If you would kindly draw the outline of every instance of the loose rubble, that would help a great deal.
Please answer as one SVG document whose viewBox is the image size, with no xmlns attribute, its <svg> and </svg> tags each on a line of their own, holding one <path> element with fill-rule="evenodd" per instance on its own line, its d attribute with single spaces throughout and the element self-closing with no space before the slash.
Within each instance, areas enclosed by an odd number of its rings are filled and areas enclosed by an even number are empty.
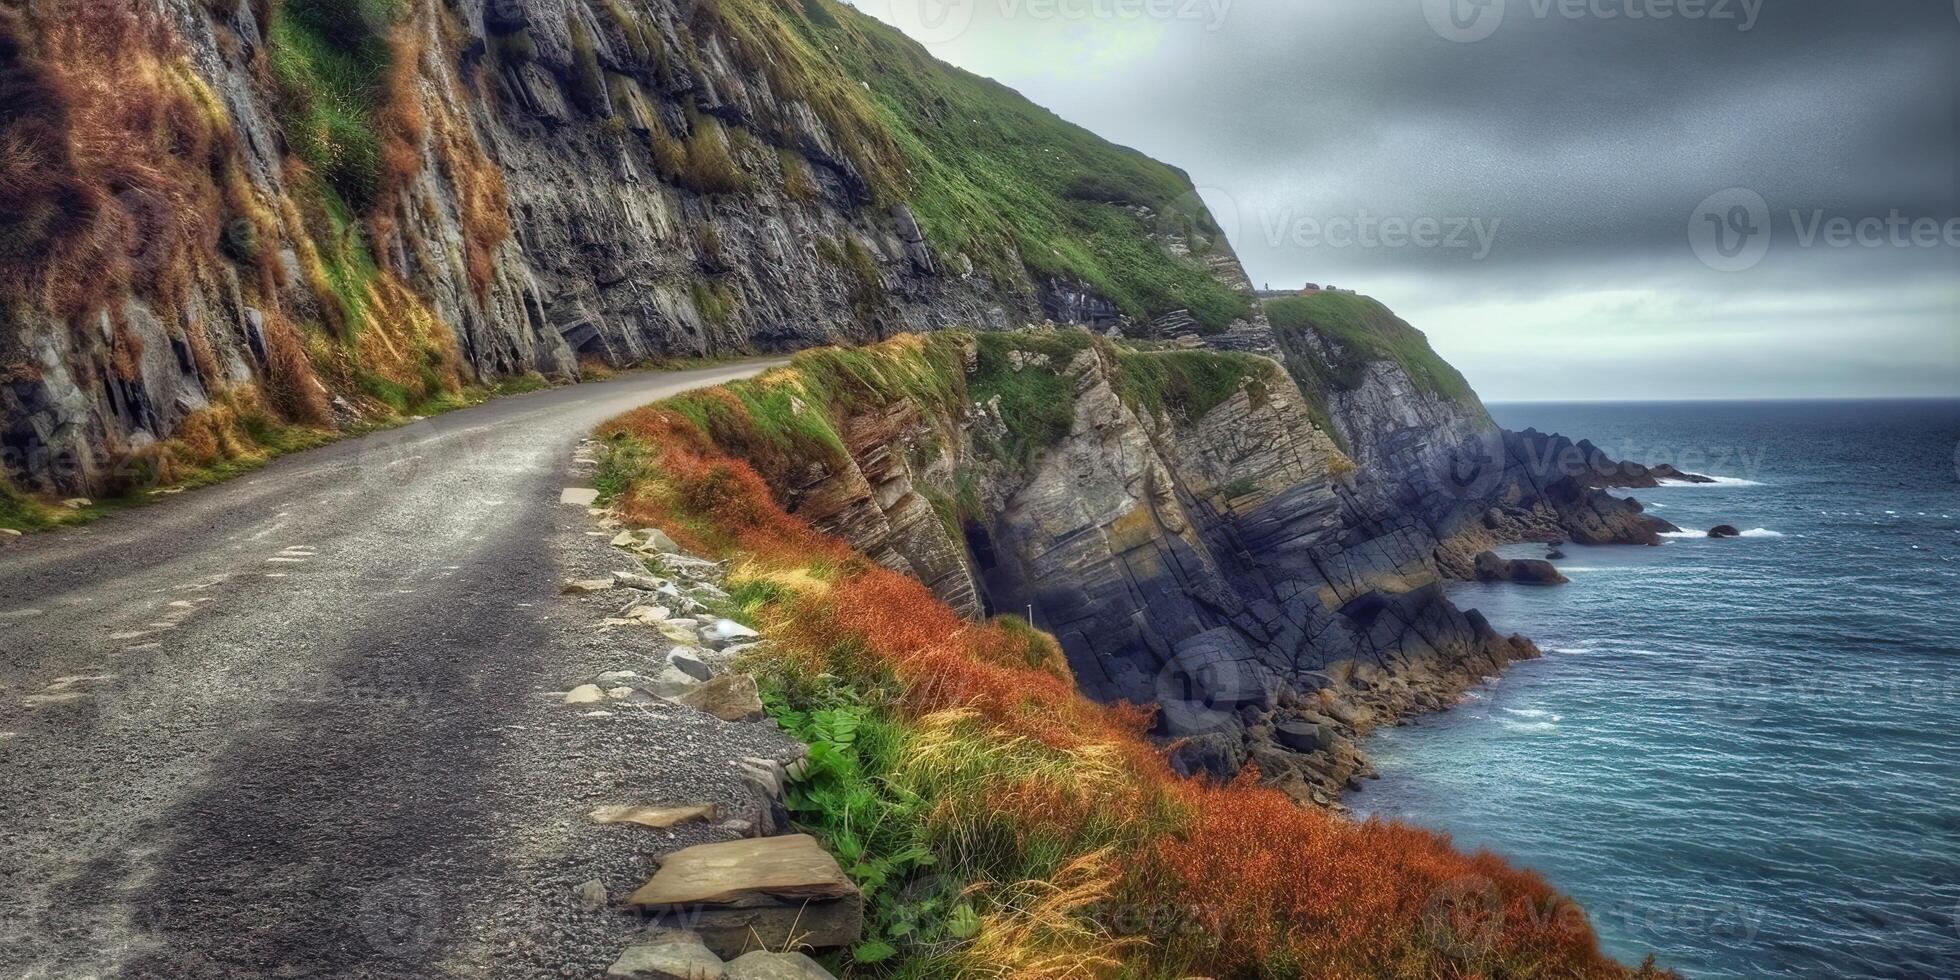
<svg viewBox="0 0 1960 980">
<path fill-rule="evenodd" d="M 707 947 L 725 958 L 759 949 L 784 949 L 793 942 L 813 948 L 835 948 L 858 942 L 862 933 L 862 895 L 833 858 L 811 836 L 800 834 L 697 846 L 667 855 L 656 875 L 626 899 L 626 903 L 657 915 L 684 916 Z"/>
<path fill-rule="evenodd" d="M 804 762 L 751 756 L 730 761 L 753 798 L 752 812 L 728 815 L 712 803 L 613 802 L 588 811 L 590 823 L 619 826 L 618 834 L 646 834 L 649 847 L 673 840 L 674 828 L 705 824 L 742 839 L 687 847 L 659 859 L 659 870 L 619 905 L 656 921 L 619 954 L 606 976 L 644 980 L 829 980 L 831 975 L 797 949 L 819 950 L 855 944 L 862 934 L 863 898 L 835 860 L 809 836 L 791 834 L 782 794 Z M 687 554 L 661 529 L 623 527 L 614 515 L 597 512 L 610 544 L 633 561 L 601 577 L 567 579 L 561 591 L 587 609 L 597 604 L 594 629 L 637 634 L 670 645 L 649 660 L 646 651 L 593 676 L 576 678 L 569 690 L 558 694 L 568 706 L 613 708 L 582 712 L 581 718 L 625 720 L 636 711 L 693 711 L 708 725 L 751 725 L 767 719 L 756 678 L 735 667 L 769 642 L 756 629 L 716 613 L 728 599 L 721 564 Z M 590 909 L 617 908 L 600 880 L 574 887 L 580 903 Z"/>
</svg>

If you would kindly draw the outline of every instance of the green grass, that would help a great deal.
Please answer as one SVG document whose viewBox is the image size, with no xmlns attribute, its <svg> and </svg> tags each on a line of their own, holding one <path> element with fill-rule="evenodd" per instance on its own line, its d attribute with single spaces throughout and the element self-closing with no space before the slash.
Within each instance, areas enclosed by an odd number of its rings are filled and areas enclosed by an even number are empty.
<svg viewBox="0 0 1960 980">
<path fill-rule="evenodd" d="M 977 335 L 978 367 L 968 382 L 969 396 L 975 406 L 990 405 L 999 398 L 999 419 L 1007 431 L 1003 440 L 980 439 L 975 447 L 1024 470 L 1032 469 L 1042 452 L 1064 439 L 1073 425 L 1075 400 L 1074 382 L 1061 374 L 1076 355 L 1094 342 L 1086 332 L 1072 330 L 1049 333 L 984 333 Z M 1045 356 L 1047 364 L 1026 361 L 1018 372 L 1013 366 L 1013 354 Z"/>
<path fill-rule="evenodd" d="M 1206 331 L 1220 330 L 1251 313 L 1252 298 L 1216 282 L 1198 262 L 1177 258 L 1145 237 L 1153 232 L 1188 231 L 1216 239 L 1218 228 L 1183 172 L 1069 123 L 1003 85 L 945 64 L 895 30 L 834 0 L 802 0 L 799 6 L 770 0 L 722 0 L 715 15 L 738 39 L 736 57 L 769 74 L 774 89 L 813 105 L 882 203 L 909 202 L 931 246 L 944 257 L 962 252 L 1003 287 L 1032 289 L 1030 277 L 1078 280 L 1140 320 L 1188 308 Z M 1131 209 L 1148 208 L 1154 217 L 1143 220 Z"/>
<path fill-rule="evenodd" d="M 391 59 L 384 31 L 402 12 L 402 0 L 286 0 L 276 6 L 268 34 L 267 56 L 278 91 L 277 111 L 286 136 L 294 152 L 356 210 L 364 210 L 377 201 L 381 188 L 381 140 L 377 127 L 383 80 Z"/>
<path fill-rule="evenodd" d="M 1279 381 L 1277 366 L 1268 359 L 1230 352 L 1192 351 L 1139 352 L 1115 349 L 1115 386 L 1120 396 L 1135 410 L 1182 423 L 1196 422 L 1244 388 L 1258 405 L 1267 397 L 1267 385 Z"/>
<path fill-rule="evenodd" d="M 1275 330 L 1285 339 L 1309 329 L 1343 348 L 1331 364 L 1311 357 L 1324 370 L 1324 377 L 1346 391 L 1360 386 L 1368 362 L 1386 360 L 1398 364 L 1424 390 L 1467 406 L 1480 406 L 1477 396 L 1462 375 L 1433 351 L 1425 335 L 1371 297 L 1345 293 L 1322 292 L 1317 294 L 1270 301 L 1264 305 Z"/>
</svg>

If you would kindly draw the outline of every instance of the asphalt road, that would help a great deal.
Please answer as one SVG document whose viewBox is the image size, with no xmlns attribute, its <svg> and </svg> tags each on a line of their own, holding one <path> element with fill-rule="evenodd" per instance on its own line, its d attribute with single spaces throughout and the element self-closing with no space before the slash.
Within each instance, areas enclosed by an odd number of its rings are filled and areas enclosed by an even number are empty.
<svg viewBox="0 0 1960 980">
<path fill-rule="evenodd" d="M 630 377 L 513 397 L 285 458 L 252 475 L 83 527 L 37 535 L 0 554 L 0 978 L 595 976 L 617 951 L 634 924 L 576 900 L 577 883 L 597 878 L 616 895 L 644 880 L 649 854 L 688 841 L 687 831 L 654 841 L 591 829 L 581 816 L 599 802 L 740 802 L 739 780 L 723 772 L 730 752 L 769 752 L 781 739 L 759 725 L 740 730 L 691 711 L 590 719 L 553 696 L 600 670 L 642 666 L 657 654 L 593 630 L 603 602 L 559 597 L 561 580 L 617 562 L 583 509 L 558 503 L 561 488 L 590 483 L 574 457 L 579 439 L 608 417 L 680 390 L 756 373 L 762 364 Z"/>
</svg>

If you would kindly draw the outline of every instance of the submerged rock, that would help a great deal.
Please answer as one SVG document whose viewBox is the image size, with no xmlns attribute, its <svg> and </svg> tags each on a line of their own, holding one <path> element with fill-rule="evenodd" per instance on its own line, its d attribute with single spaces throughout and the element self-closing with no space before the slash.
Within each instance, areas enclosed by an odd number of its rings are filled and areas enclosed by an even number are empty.
<svg viewBox="0 0 1960 980">
<path fill-rule="evenodd" d="M 1741 536 L 1741 531 L 1731 525 L 1723 524 L 1712 528 L 1708 533 L 1708 538 L 1733 538 Z"/>
</svg>

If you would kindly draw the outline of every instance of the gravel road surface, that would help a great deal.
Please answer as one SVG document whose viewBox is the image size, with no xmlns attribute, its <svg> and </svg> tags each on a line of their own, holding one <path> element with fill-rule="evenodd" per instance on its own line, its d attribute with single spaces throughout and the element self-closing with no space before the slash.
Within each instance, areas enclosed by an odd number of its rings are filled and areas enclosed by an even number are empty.
<svg viewBox="0 0 1960 980">
<path fill-rule="evenodd" d="M 560 597 L 562 580 L 626 567 L 584 509 L 559 503 L 562 488 L 590 484 L 590 466 L 575 460 L 580 438 L 603 419 L 671 393 L 756 373 L 757 363 L 644 375 L 509 398 L 286 458 L 241 479 L 82 527 L 28 538 L 0 553 L 0 977 L 596 977 L 624 945 L 637 923 L 613 908 L 587 906 L 578 886 L 596 879 L 616 898 L 646 880 L 657 853 L 738 833 L 705 824 L 669 831 L 591 824 L 584 816 L 597 805 L 719 803 L 734 817 L 752 803 L 728 761 L 742 755 L 786 755 L 787 743 L 768 725 L 732 725 L 678 706 L 637 707 L 595 717 L 555 695 L 607 669 L 649 669 L 666 645 L 598 627 L 618 597 Z"/>
</svg>

